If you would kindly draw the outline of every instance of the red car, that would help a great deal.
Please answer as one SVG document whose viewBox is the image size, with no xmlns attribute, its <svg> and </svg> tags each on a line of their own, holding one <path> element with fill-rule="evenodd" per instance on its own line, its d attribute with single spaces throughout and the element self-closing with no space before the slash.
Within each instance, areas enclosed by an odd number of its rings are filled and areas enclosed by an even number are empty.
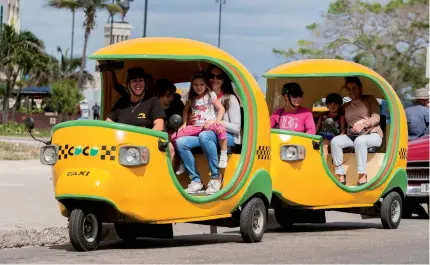
<svg viewBox="0 0 430 265">
<path fill-rule="evenodd" d="M 408 183 L 407 192 L 403 208 L 403 218 L 410 218 L 414 212 L 420 216 L 428 216 L 428 209 L 427 214 L 421 204 L 427 204 L 427 210 L 429 206 L 429 135 L 426 135 L 409 142 L 408 147 L 408 158 L 407 167 Z"/>
</svg>

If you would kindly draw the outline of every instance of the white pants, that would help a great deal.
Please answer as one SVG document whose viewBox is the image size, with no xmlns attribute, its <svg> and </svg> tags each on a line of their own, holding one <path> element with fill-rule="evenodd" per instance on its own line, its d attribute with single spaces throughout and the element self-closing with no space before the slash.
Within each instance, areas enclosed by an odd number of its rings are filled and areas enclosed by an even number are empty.
<svg viewBox="0 0 430 265">
<path fill-rule="evenodd" d="M 333 138 L 331 142 L 331 153 L 335 167 L 335 173 L 339 175 L 345 175 L 344 169 L 342 164 L 344 163 L 343 158 L 343 148 L 354 146 L 357 162 L 357 170 L 358 174 L 366 174 L 366 166 L 367 160 L 368 148 L 373 147 L 377 147 L 381 146 L 382 142 L 382 138 L 376 133 L 370 133 L 370 134 L 358 136 L 354 142 L 346 135 L 339 135 Z"/>
</svg>

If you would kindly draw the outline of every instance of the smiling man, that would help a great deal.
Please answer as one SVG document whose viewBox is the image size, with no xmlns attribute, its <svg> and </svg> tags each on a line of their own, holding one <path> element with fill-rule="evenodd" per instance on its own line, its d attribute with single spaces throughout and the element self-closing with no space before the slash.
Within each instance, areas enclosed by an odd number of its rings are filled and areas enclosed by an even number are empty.
<svg viewBox="0 0 430 265">
<path fill-rule="evenodd" d="M 148 85 L 147 76 L 148 76 L 142 68 L 138 67 L 134 67 L 129 69 L 128 68 L 126 84 L 128 94 L 120 98 L 113 107 L 106 120 L 116 122 L 158 130 L 162 131 L 164 128 L 164 121 L 166 117 L 164 110 L 161 106 L 159 98 L 147 93 L 147 83 Z"/>
</svg>

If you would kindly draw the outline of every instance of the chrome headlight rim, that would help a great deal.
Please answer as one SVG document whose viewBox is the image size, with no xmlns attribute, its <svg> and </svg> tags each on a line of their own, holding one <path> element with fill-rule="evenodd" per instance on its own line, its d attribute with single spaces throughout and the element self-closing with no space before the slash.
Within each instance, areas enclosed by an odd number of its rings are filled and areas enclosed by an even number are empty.
<svg viewBox="0 0 430 265">
<path fill-rule="evenodd" d="M 58 154 L 59 148 L 56 144 L 52 144 L 50 145 L 46 145 L 41 147 L 39 156 L 40 162 L 44 165 L 55 165 L 58 159 Z M 53 161 L 49 162 L 44 158 L 46 158 L 45 153 L 47 149 L 53 149 L 54 153 Z"/>
<path fill-rule="evenodd" d="M 129 167 L 144 166 L 148 164 L 150 159 L 150 154 L 149 150 L 146 146 L 128 145 L 123 145 L 125 146 L 120 146 L 119 151 L 119 163 L 124 166 Z M 136 152 L 131 150 L 133 150 L 133 149 L 137 151 L 138 157 L 134 160 L 136 161 L 127 161 L 127 154 L 130 154 L 130 152 Z M 141 155 L 145 153 L 146 157 L 146 158 Z"/>
<path fill-rule="evenodd" d="M 280 157 L 282 161 L 291 162 L 303 161 L 305 159 L 306 155 L 306 149 L 304 146 L 300 145 L 289 144 L 287 145 L 281 145 L 280 152 Z M 291 154 L 290 158 L 289 156 L 288 158 L 287 151 L 290 150 L 289 154 Z"/>
</svg>

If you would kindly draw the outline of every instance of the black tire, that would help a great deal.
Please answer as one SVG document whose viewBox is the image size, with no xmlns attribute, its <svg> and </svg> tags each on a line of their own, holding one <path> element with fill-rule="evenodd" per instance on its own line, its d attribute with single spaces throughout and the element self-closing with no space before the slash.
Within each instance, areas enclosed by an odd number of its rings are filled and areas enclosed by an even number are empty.
<svg viewBox="0 0 430 265">
<path fill-rule="evenodd" d="M 283 228 L 288 229 L 292 228 L 294 223 L 293 223 L 291 218 L 289 218 L 290 215 L 288 209 L 282 208 L 274 208 L 275 218 L 279 225 Z"/>
<path fill-rule="evenodd" d="M 381 205 L 380 214 L 382 224 L 385 229 L 397 229 L 400 223 L 402 215 L 402 211 L 403 205 L 401 196 L 396 191 L 392 191 L 384 198 Z"/>
<path fill-rule="evenodd" d="M 95 214 L 91 213 L 87 213 L 80 209 L 73 209 L 70 216 L 69 221 L 69 237 L 72 245 L 75 250 L 80 251 L 91 251 L 96 249 L 99 245 L 102 233 L 102 224 Z"/>
<path fill-rule="evenodd" d="M 253 243 L 261 241 L 265 231 L 267 223 L 267 209 L 263 201 L 259 198 L 252 198 L 245 206 L 241 212 L 240 217 L 240 231 L 244 242 L 249 243 Z"/>
<path fill-rule="evenodd" d="M 115 229 L 118 236 L 118 237 L 124 241 L 135 241 L 137 238 L 137 234 L 134 232 L 133 225 L 125 223 L 115 223 Z"/>
</svg>

